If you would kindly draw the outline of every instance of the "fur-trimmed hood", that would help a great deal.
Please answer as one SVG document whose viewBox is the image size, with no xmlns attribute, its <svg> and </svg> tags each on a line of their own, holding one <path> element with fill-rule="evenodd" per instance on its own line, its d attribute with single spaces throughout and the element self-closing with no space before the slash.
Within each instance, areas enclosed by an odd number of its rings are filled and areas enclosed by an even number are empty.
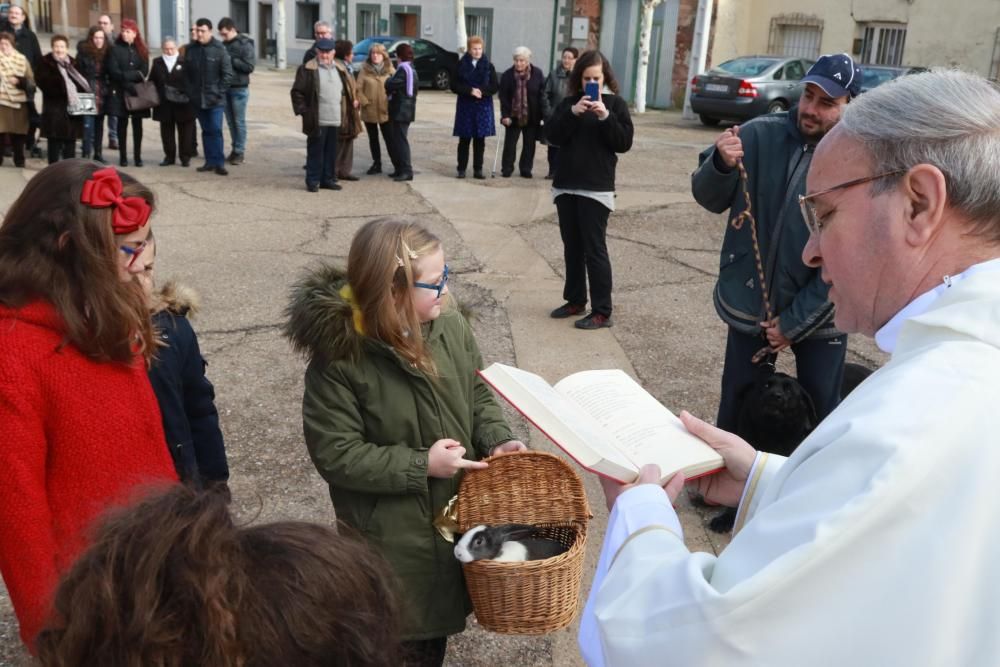
<svg viewBox="0 0 1000 667">
<path fill-rule="evenodd" d="M 330 362 L 350 358 L 358 358 L 364 339 L 360 311 L 353 302 L 345 270 L 328 263 L 324 263 L 310 270 L 292 286 L 289 303 L 285 311 L 286 319 L 283 331 L 295 351 L 302 354 L 311 361 Z"/>
<path fill-rule="evenodd" d="M 154 291 L 152 296 L 153 302 L 153 313 L 168 311 L 177 316 L 193 318 L 200 309 L 201 304 L 198 294 L 192 289 L 183 285 L 170 281 Z"/>
</svg>

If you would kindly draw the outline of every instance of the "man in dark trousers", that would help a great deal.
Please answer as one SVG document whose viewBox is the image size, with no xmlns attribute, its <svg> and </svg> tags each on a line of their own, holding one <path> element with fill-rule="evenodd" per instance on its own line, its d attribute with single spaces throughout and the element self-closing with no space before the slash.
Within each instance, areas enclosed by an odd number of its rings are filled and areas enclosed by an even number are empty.
<svg viewBox="0 0 1000 667">
<path fill-rule="evenodd" d="M 109 14 L 102 14 L 98 19 L 97 24 L 105 34 L 106 42 L 109 46 L 113 44 L 117 36 L 114 30 L 113 22 Z M 118 117 L 114 115 L 107 115 L 108 135 L 108 148 L 114 150 L 118 150 L 118 137 L 117 133 L 118 121 Z"/>
<path fill-rule="evenodd" d="M 196 40 L 187 46 L 184 63 L 186 70 L 188 96 L 197 111 L 197 118 L 202 130 L 202 142 L 206 163 L 196 170 L 202 172 L 214 171 L 218 175 L 227 175 L 222 132 L 222 124 L 226 95 L 233 78 L 233 71 L 230 56 L 223 44 L 212 36 L 212 22 L 206 18 L 199 18 L 196 22 Z"/>
<path fill-rule="evenodd" d="M 250 76 L 255 67 L 255 48 L 253 40 L 247 35 L 239 33 L 233 20 L 227 16 L 219 21 L 218 28 L 224 45 L 230 56 L 233 72 L 233 79 L 226 94 L 225 115 L 232 142 L 232 150 L 227 159 L 230 164 L 237 165 L 243 164 L 247 138 L 246 111 L 248 105 Z"/>
<path fill-rule="evenodd" d="M 335 166 L 338 136 L 342 119 L 343 82 L 334 61 L 335 42 L 331 39 L 323 38 L 316 41 L 316 56 L 298 68 L 291 92 L 291 100 L 294 113 L 302 117 L 302 130 L 307 138 L 306 187 L 308 192 L 317 192 L 321 188 L 331 190 L 342 190 L 337 181 Z"/>
<path fill-rule="evenodd" d="M 784 113 L 770 114 L 724 131 L 712 146 L 699 155 L 699 166 L 692 176 L 693 197 L 705 208 L 715 213 L 730 212 L 722 249 L 719 275 L 714 294 L 715 309 L 729 327 L 717 424 L 723 430 L 736 431 L 742 390 L 756 379 L 758 366 L 751 360 L 766 346 L 772 354 L 790 347 L 795 355 L 798 379 L 813 399 L 820 420 L 837 406 L 848 338 L 833 326 L 833 308 L 819 270 L 805 265 L 800 256 L 809 236 L 797 199 L 805 190 L 806 175 L 816 143 L 838 122 L 844 106 L 861 91 L 861 71 L 848 54 L 822 55 L 805 76 L 805 89 L 797 106 Z M 741 159 L 748 173 L 752 214 L 757 221 L 758 247 L 766 279 L 767 298 L 772 312 L 767 315 L 749 221 L 736 220 L 746 207 L 738 163 Z"/>
</svg>

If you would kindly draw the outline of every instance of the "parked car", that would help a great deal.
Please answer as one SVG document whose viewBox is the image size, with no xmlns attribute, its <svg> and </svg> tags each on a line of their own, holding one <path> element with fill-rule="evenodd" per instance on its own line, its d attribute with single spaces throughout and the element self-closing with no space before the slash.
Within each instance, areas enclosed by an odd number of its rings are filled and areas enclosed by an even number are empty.
<svg viewBox="0 0 1000 667">
<path fill-rule="evenodd" d="M 862 93 L 898 77 L 906 75 L 929 71 L 926 67 L 906 66 L 870 65 L 860 65 L 862 72 Z"/>
<path fill-rule="evenodd" d="M 800 81 L 814 62 L 810 59 L 780 56 L 746 56 L 724 62 L 705 73 L 695 76 L 691 81 L 690 105 L 693 111 L 698 114 L 702 123 L 709 126 L 717 125 L 721 120 L 744 121 L 763 114 L 786 110 L 795 104 L 803 92 L 804 86 Z"/>
<path fill-rule="evenodd" d="M 355 75 L 359 72 L 362 64 L 367 57 L 370 46 L 375 43 L 380 43 L 385 46 L 394 64 L 396 63 L 395 52 L 397 46 L 402 43 L 408 43 L 413 47 L 414 53 L 413 65 L 421 85 L 430 86 L 439 90 L 446 90 L 450 88 L 451 78 L 457 66 L 458 60 L 457 52 L 447 50 L 431 41 L 418 38 L 391 36 L 375 36 L 366 38 L 357 43 L 354 48 L 354 59 L 352 65 Z"/>
</svg>

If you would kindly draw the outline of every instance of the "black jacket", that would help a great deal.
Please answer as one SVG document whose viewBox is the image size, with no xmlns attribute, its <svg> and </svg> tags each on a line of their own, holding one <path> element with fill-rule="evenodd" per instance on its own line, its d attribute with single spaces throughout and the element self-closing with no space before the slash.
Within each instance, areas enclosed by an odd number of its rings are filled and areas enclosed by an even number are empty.
<svg viewBox="0 0 1000 667">
<path fill-rule="evenodd" d="M 626 102 L 616 94 L 604 93 L 601 98 L 610 114 L 603 122 L 593 113 L 587 112 L 578 116 L 574 115 L 571 108 L 583 95 L 577 94 L 567 96 L 556 108 L 545 127 L 548 140 L 561 148 L 552 187 L 563 189 L 575 189 L 602 192 L 614 191 L 617 154 L 627 152 L 632 146 L 634 130 Z"/>
<path fill-rule="evenodd" d="M 106 97 L 108 89 L 108 82 L 105 67 L 106 60 L 99 55 L 93 57 L 85 46 L 78 49 L 77 62 L 77 69 L 87 80 L 92 92 L 95 94 L 99 113 L 106 113 Z"/>
<path fill-rule="evenodd" d="M 168 71 L 162 56 L 154 58 L 149 77 L 149 80 L 155 83 L 160 99 L 160 105 L 153 109 L 153 120 L 160 121 L 171 119 L 181 122 L 194 120 L 196 116 L 194 108 L 189 103 L 175 103 L 168 100 L 165 89 L 168 85 L 181 93 L 186 93 L 185 68 L 183 60 L 179 57 L 173 70 Z"/>
<path fill-rule="evenodd" d="M 213 38 L 209 44 L 204 45 L 199 42 L 193 42 L 187 45 L 184 58 L 184 67 L 186 71 L 187 91 L 192 104 L 197 109 L 207 109 L 223 106 L 225 102 L 225 95 L 233 79 L 232 62 L 229 53 L 221 41 Z"/>
<path fill-rule="evenodd" d="M 83 116 L 70 116 L 67 111 L 68 99 L 65 82 L 54 58 L 51 53 L 42 57 L 34 73 L 35 81 L 43 96 L 43 106 L 41 116 L 41 136 L 53 139 L 78 139 L 83 137 Z M 76 60 L 70 57 L 70 65 L 77 70 Z M 77 85 L 77 92 L 86 92 Z"/>
<path fill-rule="evenodd" d="M 234 39 L 223 43 L 230 56 L 233 75 L 229 88 L 244 88 L 249 86 L 250 80 L 249 76 L 255 69 L 255 50 L 254 41 L 246 35 L 238 34 Z"/>
<path fill-rule="evenodd" d="M 149 370 L 149 378 L 160 407 L 165 437 L 179 477 L 184 481 L 196 484 L 227 481 L 229 476 L 227 459 L 216 407 L 214 403 L 214 388 L 205 375 L 206 363 L 201 354 L 196 335 L 187 317 L 190 307 L 181 299 L 171 298 L 167 308 L 153 314 L 153 322 L 163 346 L 157 348 L 156 356 Z M 163 292 L 169 294 L 173 291 L 168 287 Z"/>
<path fill-rule="evenodd" d="M 544 75 L 538 67 L 530 64 L 531 74 L 527 84 L 528 107 L 529 117 L 527 125 L 540 126 L 543 118 L 542 92 L 544 87 Z M 501 118 L 511 118 L 513 102 L 516 91 L 515 72 L 512 66 L 500 76 L 498 95 L 501 112 Z"/>
<path fill-rule="evenodd" d="M 413 69 L 413 96 L 406 95 L 406 73 L 402 67 L 398 67 L 393 76 L 386 80 L 385 87 L 389 99 L 388 104 L 388 110 L 390 121 L 400 123 L 412 123 L 415 119 L 416 100 L 419 86 L 418 74 Z"/>
<path fill-rule="evenodd" d="M 27 58 L 33 70 L 37 68 L 42 56 L 42 52 L 36 35 L 23 24 L 20 30 L 16 31 L 13 28 L 5 19 L 0 26 L 0 32 L 10 32 L 14 34 L 15 38 L 15 49 Z"/>
<path fill-rule="evenodd" d="M 111 116 L 122 117 L 130 115 L 125 105 L 124 98 L 126 93 L 133 95 L 135 91 L 135 84 L 144 80 L 149 70 L 149 61 L 141 58 L 133 45 L 126 44 L 122 41 L 116 41 L 109 50 L 105 62 L 105 69 L 109 85 L 106 113 Z M 134 117 L 148 117 L 149 113 L 145 111 L 130 114 Z"/>
</svg>

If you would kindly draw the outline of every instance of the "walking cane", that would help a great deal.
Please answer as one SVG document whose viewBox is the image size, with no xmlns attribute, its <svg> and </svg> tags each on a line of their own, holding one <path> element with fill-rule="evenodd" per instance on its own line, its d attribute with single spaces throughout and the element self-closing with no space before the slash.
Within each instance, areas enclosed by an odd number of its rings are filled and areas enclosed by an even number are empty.
<svg viewBox="0 0 1000 667">
<path fill-rule="evenodd" d="M 495 174 L 501 146 L 503 140 L 501 138 L 499 132 L 497 134 L 497 144 L 495 157 L 491 174 L 491 178 L 495 178 Z"/>
</svg>

